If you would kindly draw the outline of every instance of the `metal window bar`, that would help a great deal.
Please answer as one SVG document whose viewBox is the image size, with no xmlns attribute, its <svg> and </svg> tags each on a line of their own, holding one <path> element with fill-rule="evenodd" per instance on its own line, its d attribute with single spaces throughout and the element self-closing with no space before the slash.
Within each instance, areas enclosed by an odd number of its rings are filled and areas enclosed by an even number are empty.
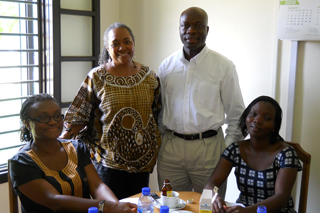
<svg viewBox="0 0 320 213">
<path fill-rule="evenodd" d="M 26 0 L 2 0 L 0 1 L 6 2 L 21 3 L 33 4 L 37 4 L 37 1 L 32 1 L 28 0 L 30 1 Z"/>
<path fill-rule="evenodd" d="M 30 96 L 22 96 L 18 97 L 15 97 L 3 99 L 0 99 L 0 101 L 5 101 L 16 100 L 20 100 L 28 98 Z"/>
<path fill-rule="evenodd" d="M 0 118 L 5 118 L 15 116 L 19 116 L 19 114 L 12 114 L 8 115 L 0 116 Z"/>
<path fill-rule="evenodd" d="M 0 83 L 0 85 L 3 84 L 17 84 L 28 83 L 32 83 L 39 82 L 39 80 L 25 80 L 27 81 L 22 81 L 8 82 L 4 82 Z"/>
<path fill-rule="evenodd" d="M 39 92 L 44 92 L 43 87 L 44 83 L 40 83 L 42 82 L 46 66 L 43 62 L 45 61 L 45 55 L 41 53 L 45 51 L 43 48 L 46 44 L 41 33 L 45 32 L 41 29 L 46 29 L 46 22 L 41 20 L 47 14 L 44 6 L 43 5 L 48 1 L 44 0 L 31 1 L 25 0 L 1 0 L 0 2 L 7 2 L 18 3 L 20 13 L 18 17 L 10 16 L 0 16 L 0 19 L 12 19 L 19 20 L 19 33 L 7 33 L 9 32 L 0 33 L 0 36 L 6 36 L 13 37 L 20 36 L 20 45 L 21 49 L 0 49 L 0 52 L 17 52 L 21 54 L 23 53 L 27 56 L 20 56 L 20 61 L 19 65 L 7 66 L 0 66 L 0 70 L 11 68 L 27 69 L 27 75 L 26 80 L 7 82 L 1 82 L 0 85 L 9 84 L 27 84 L 27 96 L 25 96 L 21 88 L 20 97 L 13 97 L 2 99 L 0 99 L 0 102 L 4 101 L 21 100 L 25 99 L 35 93 L 33 85 L 39 82 Z M 6 163 L 0 163 L 0 176 L 1 182 L 4 178 L 2 176 L 2 171 L 6 171 Z M 0 148 L 0 153 L 2 151 L 19 147 L 24 144 L 14 145 Z M 10 133 L 19 132 L 18 128 L 0 132 L 0 135 Z M 34 68 L 38 68 L 38 72 L 39 80 L 34 80 Z M 0 118 L 8 118 L 20 115 L 16 114 L 8 114 L 0 116 Z M 37 45 L 36 45 L 34 37 L 38 37 Z M 33 21 L 37 21 L 37 25 L 34 25 Z M 37 33 L 34 33 L 35 28 L 37 28 Z M 36 60 L 35 56 L 36 52 L 38 55 Z M 23 61 L 21 57 L 26 57 Z M 36 9 L 33 5 L 37 5 Z M 22 26 L 22 21 L 25 21 Z M 24 60 L 25 65 L 22 65 Z M 21 38 L 25 35 L 24 39 Z"/>
<path fill-rule="evenodd" d="M 1 66 L 0 69 L 3 68 L 26 68 L 35 67 L 39 67 L 39 65 L 19 65 L 15 66 Z"/>
<path fill-rule="evenodd" d="M 0 148 L 0 151 L 6 150 L 14 148 L 16 148 L 20 147 L 24 145 L 22 142 L 21 145 L 17 145 L 3 148 Z M 4 165 L 5 165 L 5 164 L 4 163 Z"/>
<path fill-rule="evenodd" d="M 0 33 L 0 35 L 5 36 L 38 36 L 38 34 L 30 33 Z"/>
<path fill-rule="evenodd" d="M 37 18 L 29 17 L 23 17 L 9 16 L 0 16 L 0 18 L 6 19 L 10 19 L 25 20 L 37 20 Z"/>
<path fill-rule="evenodd" d="M 36 49 L 32 50 L 24 49 L 15 49 L 7 50 L 9 49 L 3 50 L 0 49 L 0 52 L 37 52 L 40 50 Z"/>
</svg>

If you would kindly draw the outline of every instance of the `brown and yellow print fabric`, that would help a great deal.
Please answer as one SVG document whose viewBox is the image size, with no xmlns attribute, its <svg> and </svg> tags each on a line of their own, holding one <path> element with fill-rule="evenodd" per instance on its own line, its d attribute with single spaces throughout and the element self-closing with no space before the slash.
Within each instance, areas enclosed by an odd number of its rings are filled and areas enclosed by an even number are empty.
<svg viewBox="0 0 320 213">
<path fill-rule="evenodd" d="M 102 66 L 91 71 L 82 85 L 75 99 L 66 114 L 65 122 L 70 123 L 83 123 L 87 124 L 87 128 L 80 137 L 91 147 L 93 159 L 110 168 L 128 171 L 129 172 L 144 172 L 151 171 L 154 167 L 161 142 L 160 133 L 157 127 L 157 116 L 161 109 L 160 84 L 158 77 L 149 67 L 142 66 L 140 72 L 132 76 L 124 77 L 114 76 L 105 71 Z"/>
</svg>

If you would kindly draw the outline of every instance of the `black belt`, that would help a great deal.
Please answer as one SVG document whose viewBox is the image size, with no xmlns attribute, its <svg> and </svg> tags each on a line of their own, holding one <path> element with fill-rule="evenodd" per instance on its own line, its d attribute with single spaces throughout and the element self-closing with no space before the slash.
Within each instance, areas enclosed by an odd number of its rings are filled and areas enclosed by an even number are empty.
<svg viewBox="0 0 320 213">
<path fill-rule="evenodd" d="M 174 135 L 180 138 L 187 140 L 194 140 L 206 138 L 212 137 L 216 135 L 217 135 L 217 131 L 213 130 L 209 130 L 207 131 L 202 133 L 196 134 L 180 134 L 173 131 L 172 132 Z"/>
</svg>

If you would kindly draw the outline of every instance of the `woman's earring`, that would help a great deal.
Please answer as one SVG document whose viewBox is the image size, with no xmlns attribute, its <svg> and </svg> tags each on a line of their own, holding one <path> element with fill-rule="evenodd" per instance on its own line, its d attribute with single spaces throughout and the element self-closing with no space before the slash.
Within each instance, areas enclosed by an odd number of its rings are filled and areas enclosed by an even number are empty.
<svg viewBox="0 0 320 213">
<path fill-rule="evenodd" d="M 132 62 L 135 69 L 136 67 L 136 65 L 134 61 L 132 59 Z"/>
</svg>

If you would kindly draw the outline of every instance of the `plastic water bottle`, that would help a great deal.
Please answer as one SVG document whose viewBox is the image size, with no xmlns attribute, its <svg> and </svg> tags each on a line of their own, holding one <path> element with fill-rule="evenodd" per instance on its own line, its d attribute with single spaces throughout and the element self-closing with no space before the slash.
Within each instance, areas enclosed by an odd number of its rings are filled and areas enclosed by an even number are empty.
<svg viewBox="0 0 320 213">
<path fill-rule="evenodd" d="M 98 208 L 96 207 L 91 207 L 88 209 L 88 213 L 98 213 Z"/>
<path fill-rule="evenodd" d="M 267 209 L 266 206 L 258 206 L 257 211 L 257 213 L 267 213 Z"/>
<path fill-rule="evenodd" d="M 167 206 L 161 206 L 160 209 L 160 213 L 169 213 L 169 207 Z"/>
<path fill-rule="evenodd" d="M 142 190 L 142 196 L 139 198 L 138 203 L 138 210 L 137 208 L 138 213 L 153 213 L 154 211 L 154 207 L 153 200 L 150 195 L 150 188 L 148 187 L 143 187 Z"/>
</svg>

